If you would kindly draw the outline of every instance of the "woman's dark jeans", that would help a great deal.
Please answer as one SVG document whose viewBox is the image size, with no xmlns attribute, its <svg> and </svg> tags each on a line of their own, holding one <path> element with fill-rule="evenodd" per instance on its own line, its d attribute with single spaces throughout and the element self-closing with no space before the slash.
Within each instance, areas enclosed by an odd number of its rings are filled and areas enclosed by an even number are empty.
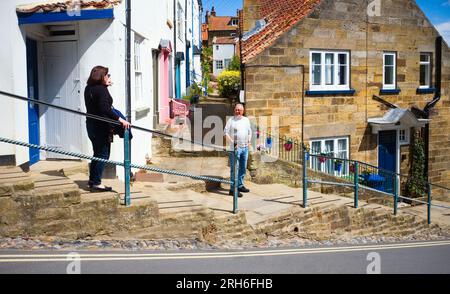
<svg viewBox="0 0 450 294">
<path fill-rule="evenodd" d="M 88 121 L 86 124 L 87 128 L 88 135 L 93 145 L 94 157 L 108 160 L 110 156 L 110 149 L 111 145 L 109 135 L 110 134 L 103 129 L 99 128 L 95 124 Z M 92 186 L 96 186 L 101 184 L 102 177 L 105 165 L 105 163 L 96 161 L 92 161 L 90 167 L 90 172 L 89 181 L 88 185 Z"/>
</svg>

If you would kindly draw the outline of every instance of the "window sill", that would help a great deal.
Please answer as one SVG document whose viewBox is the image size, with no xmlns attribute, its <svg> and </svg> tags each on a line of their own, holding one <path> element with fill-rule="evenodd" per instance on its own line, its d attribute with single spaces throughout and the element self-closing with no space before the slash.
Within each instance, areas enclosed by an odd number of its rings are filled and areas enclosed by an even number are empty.
<svg viewBox="0 0 450 294">
<path fill-rule="evenodd" d="M 380 95 L 398 95 L 401 91 L 401 89 L 381 89 L 380 91 Z"/>
<path fill-rule="evenodd" d="M 306 91 L 306 95 L 309 96 L 319 96 L 338 95 L 354 95 L 356 91 L 357 90 L 351 89 L 349 90 L 312 90 Z"/>
<path fill-rule="evenodd" d="M 418 88 L 416 92 L 418 94 L 431 94 L 436 92 L 436 88 Z"/>
</svg>

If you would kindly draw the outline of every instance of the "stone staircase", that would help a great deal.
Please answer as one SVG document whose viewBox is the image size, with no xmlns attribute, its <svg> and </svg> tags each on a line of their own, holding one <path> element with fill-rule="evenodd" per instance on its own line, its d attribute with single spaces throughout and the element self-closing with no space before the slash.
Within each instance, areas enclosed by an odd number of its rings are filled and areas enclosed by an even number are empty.
<svg viewBox="0 0 450 294">
<path fill-rule="evenodd" d="M 132 204 L 129 208 L 122 205 L 121 192 L 91 193 L 81 188 L 78 179 L 87 175 L 66 177 L 61 171 L 45 171 L 26 173 L 17 168 L 2 168 L 0 170 L 0 237 L 25 237 L 52 236 L 73 239 L 91 238 L 104 239 L 142 239 L 146 240 L 167 239 L 195 239 L 211 244 L 221 245 L 230 241 L 258 243 L 270 237 L 287 238 L 302 238 L 320 240 L 338 238 L 345 235 L 358 236 L 403 236 L 436 227 L 436 225 L 429 226 L 423 218 L 403 213 L 393 217 L 391 208 L 361 201 L 361 208 L 353 209 L 347 198 L 311 192 L 310 208 L 303 209 L 293 195 L 299 194 L 297 190 L 281 185 L 255 185 L 250 187 L 256 194 L 248 195 L 239 201 L 240 212 L 235 215 L 230 212 L 232 198 L 224 194 L 210 193 L 205 190 L 193 191 L 190 187 L 171 190 L 164 183 L 148 185 L 136 185 L 132 187 Z M 282 190 L 286 194 L 283 201 L 279 195 L 268 195 Z M 118 181 L 117 186 L 124 187 Z"/>
</svg>

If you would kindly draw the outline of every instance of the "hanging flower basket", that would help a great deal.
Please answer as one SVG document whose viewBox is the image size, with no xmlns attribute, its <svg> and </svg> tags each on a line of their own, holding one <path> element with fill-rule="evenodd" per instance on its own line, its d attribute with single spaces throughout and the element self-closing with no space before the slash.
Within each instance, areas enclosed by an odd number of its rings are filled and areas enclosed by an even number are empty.
<svg viewBox="0 0 450 294">
<path fill-rule="evenodd" d="M 349 169 L 350 173 L 355 173 L 355 165 L 354 164 L 350 164 Z"/>
<path fill-rule="evenodd" d="M 266 147 L 267 149 L 271 149 L 272 147 L 272 138 L 268 137 L 266 140 Z"/>
<path fill-rule="evenodd" d="M 335 163 L 335 171 L 340 172 L 341 172 L 342 168 L 342 161 L 340 160 L 336 160 Z"/>
<path fill-rule="evenodd" d="M 293 147 L 293 143 L 292 140 L 288 140 L 287 143 L 284 144 L 284 146 L 285 150 L 289 152 L 290 151 L 291 151 Z"/>
<path fill-rule="evenodd" d="M 318 157 L 320 163 L 325 163 L 327 159 L 326 157 L 323 157 L 327 154 L 321 153 L 321 156 Z"/>
</svg>

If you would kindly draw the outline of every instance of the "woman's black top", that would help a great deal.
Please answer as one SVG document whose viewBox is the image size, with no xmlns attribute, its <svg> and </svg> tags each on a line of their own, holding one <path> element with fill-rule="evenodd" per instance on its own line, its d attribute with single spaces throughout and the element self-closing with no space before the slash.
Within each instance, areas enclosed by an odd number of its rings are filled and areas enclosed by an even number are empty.
<svg viewBox="0 0 450 294">
<path fill-rule="evenodd" d="M 113 100 L 106 86 L 102 85 L 95 85 L 93 86 L 86 86 L 84 95 L 85 97 L 85 103 L 88 115 L 89 114 L 95 115 L 114 120 L 118 120 L 119 116 L 114 113 L 112 109 Z M 87 118 L 87 122 L 95 125 L 96 129 L 100 131 L 110 132 L 111 128 L 110 124 L 105 122 L 99 121 L 91 118 Z"/>
</svg>

